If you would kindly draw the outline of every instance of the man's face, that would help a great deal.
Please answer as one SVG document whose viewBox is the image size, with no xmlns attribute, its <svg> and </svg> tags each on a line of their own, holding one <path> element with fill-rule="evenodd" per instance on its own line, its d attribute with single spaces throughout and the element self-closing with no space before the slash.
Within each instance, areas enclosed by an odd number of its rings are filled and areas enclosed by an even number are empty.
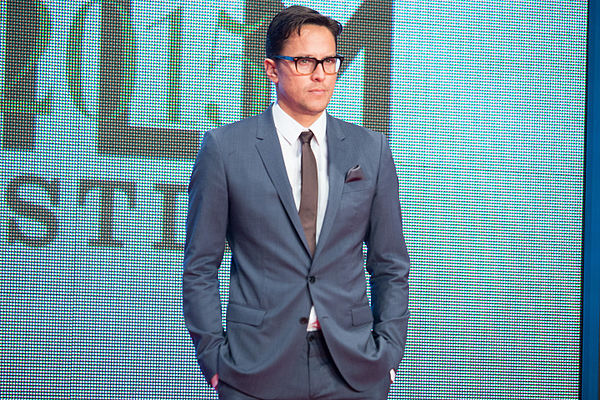
<svg viewBox="0 0 600 400">
<path fill-rule="evenodd" d="M 293 61 L 285 60 L 277 60 L 265 59 L 265 70 L 270 80 L 275 83 L 278 101 L 281 108 L 301 124 L 306 127 L 312 124 L 326 108 L 330 100 L 334 90 L 337 74 L 329 75 L 324 72 L 322 64 L 319 64 L 313 73 L 309 75 L 301 75 L 297 72 Z M 279 55 L 293 57 L 313 57 L 319 60 L 336 55 L 336 46 L 334 37 L 327 27 L 308 24 L 301 27 L 300 36 L 295 31 L 286 41 Z"/>
</svg>

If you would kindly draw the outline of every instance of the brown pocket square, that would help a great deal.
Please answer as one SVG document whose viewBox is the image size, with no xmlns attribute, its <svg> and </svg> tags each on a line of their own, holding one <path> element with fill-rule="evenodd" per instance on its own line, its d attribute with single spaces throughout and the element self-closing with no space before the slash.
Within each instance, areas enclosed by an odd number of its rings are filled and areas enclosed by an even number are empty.
<svg viewBox="0 0 600 400">
<path fill-rule="evenodd" d="M 345 183 L 347 183 L 355 181 L 364 179 L 364 175 L 360 166 L 361 165 L 357 165 L 346 172 Z"/>
</svg>

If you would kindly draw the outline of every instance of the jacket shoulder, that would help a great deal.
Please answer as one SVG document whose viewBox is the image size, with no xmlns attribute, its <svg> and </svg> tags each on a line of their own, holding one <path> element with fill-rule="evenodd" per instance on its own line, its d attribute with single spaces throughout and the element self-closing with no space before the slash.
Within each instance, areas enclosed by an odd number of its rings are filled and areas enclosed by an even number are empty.
<svg viewBox="0 0 600 400">
<path fill-rule="evenodd" d="M 347 121 L 329 115 L 328 124 L 328 131 L 330 126 L 339 135 L 346 137 L 360 144 L 360 146 L 374 146 L 378 148 L 382 145 L 382 141 L 385 141 L 385 136 L 381 133 Z"/>
<path fill-rule="evenodd" d="M 254 137 L 256 132 L 263 126 L 263 129 L 268 129 L 268 124 L 272 122 L 272 117 L 270 114 L 270 108 L 260 114 L 256 115 L 221 126 L 208 131 L 204 134 L 212 136 L 219 141 L 235 140 L 242 138 Z"/>
</svg>

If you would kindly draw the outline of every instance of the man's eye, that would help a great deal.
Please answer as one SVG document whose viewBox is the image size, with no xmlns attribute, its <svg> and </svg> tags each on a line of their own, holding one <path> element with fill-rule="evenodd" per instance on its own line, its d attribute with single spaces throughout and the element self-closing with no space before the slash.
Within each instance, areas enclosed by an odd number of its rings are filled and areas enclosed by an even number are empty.
<svg viewBox="0 0 600 400">
<path fill-rule="evenodd" d="M 312 60 L 309 58 L 299 58 L 297 61 L 298 64 L 302 64 L 307 65 L 305 64 L 310 64 Z"/>
<path fill-rule="evenodd" d="M 336 58 L 332 57 L 328 57 L 330 58 L 326 58 L 322 61 L 326 64 L 335 64 L 336 62 Z"/>
</svg>

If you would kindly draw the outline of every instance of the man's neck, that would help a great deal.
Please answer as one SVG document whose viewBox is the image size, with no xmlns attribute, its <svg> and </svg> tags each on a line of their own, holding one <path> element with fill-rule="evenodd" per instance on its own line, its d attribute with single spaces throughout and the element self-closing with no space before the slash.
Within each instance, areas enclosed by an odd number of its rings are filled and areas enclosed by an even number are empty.
<svg viewBox="0 0 600 400">
<path fill-rule="evenodd" d="M 321 111 L 320 113 L 314 114 L 299 114 L 295 113 L 282 103 L 278 102 L 279 107 L 289 116 L 305 128 L 309 128 L 310 126 L 314 124 L 325 111 Z"/>
</svg>

